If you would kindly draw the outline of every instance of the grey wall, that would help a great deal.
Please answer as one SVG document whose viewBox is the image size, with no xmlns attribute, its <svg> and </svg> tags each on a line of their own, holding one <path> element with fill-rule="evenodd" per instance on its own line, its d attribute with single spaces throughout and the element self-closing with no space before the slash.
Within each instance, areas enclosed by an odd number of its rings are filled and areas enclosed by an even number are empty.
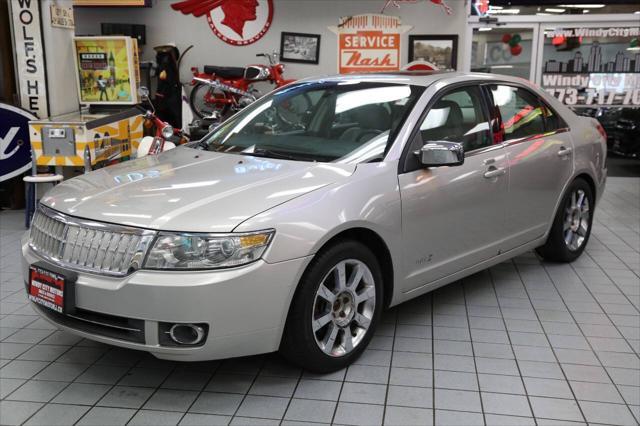
<svg viewBox="0 0 640 426">
<path fill-rule="evenodd" d="M 191 15 L 184 15 L 170 8 L 170 4 L 176 0 L 153 0 L 151 8 L 75 8 L 76 34 L 100 34 L 100 22 L 137 23 L 146 25 L 147 43 L 143 53 L 143 60 L 150 60 L 154 58 L 153 46 L 173 42 L 182 50 L 193 43 L 193 48 L 184 59 L 181 70 L 183 82 L 189 79 L 191 66 L 207 64 L 235 66 L 242 66 L 256 62 L 255 53 L 279 50 L 281 31 L 321 34 L 320 65 L 287 64 L 285 78 L 299 78 L 322 74 L 332 74 L 337 72 L 337 36 L 326 27 L 337 25 L 339 17 L 364 13 L 379 13 L 386 0 L 275 0 L 273 26 L 261 40 L 249 46 L 237 47 L 226 44 L 213 34 L 204 17 L 196 18 Z M 420 0 L 414 4 L 401 4 L 400 10 L 390 5 L 384 13 L 401 16 L 404 25 L 412 25 L 413 29 L 402 37 L 402 64 L 407 62 L 408 34 L 455 34 L 459 35 L 458 52 L 458 63 L 460 65 L 467 11 L 466 0 L 446 0 L 453 9 L 453 15 L 446 15 L 441 8 L 426 0 Z"/>
<path fill-rule="evenodd" d="M 67 113 L 78 109 L 79 100 L 75 75 L 75 66 L 72 39 L 74 35 L 73 29 L 53 27 L 51 23 L 50 5 L 53 0 L 45 0 L 40 2 L 43 37 L 46 60 L 47 84 L 49 99 L 49 115 L 54 116 Z M 72 7 L 72 0 L 55 0 L 54 3 L 64 7 Z"/>
</svg>

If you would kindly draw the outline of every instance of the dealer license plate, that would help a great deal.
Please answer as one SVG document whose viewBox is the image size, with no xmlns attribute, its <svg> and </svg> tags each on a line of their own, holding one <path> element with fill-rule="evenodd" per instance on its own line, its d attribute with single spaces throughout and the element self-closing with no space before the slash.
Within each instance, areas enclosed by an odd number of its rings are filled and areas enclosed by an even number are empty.
<svg viewBox="0 0 640 426">
<path fill-rule="evenodd" d="M 28 298 L 34 302 L 59 313 L 63 313 L 64 309 L 65 289 L 65 277 L 54 272 L 44 269 L 40 267 L 31 265 L 29 277 L 29 289 Z"/>
</svg>

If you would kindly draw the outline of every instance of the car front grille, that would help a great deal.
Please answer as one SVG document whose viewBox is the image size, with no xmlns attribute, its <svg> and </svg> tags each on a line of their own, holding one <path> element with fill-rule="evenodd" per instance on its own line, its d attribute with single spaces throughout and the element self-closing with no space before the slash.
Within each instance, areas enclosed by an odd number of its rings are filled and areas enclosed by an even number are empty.
<svg viewBox="0 0 640 426">
<path fill-rule="evenodd" d="M 147 250 L 155 235 L 154 231 L 78 219 L 63 214 L 43 206 L 39 206 L 32 223 L 29 241 L 30 246 L 37 254 L 59 265 L 66 266 L 72 269 L 108 275 L 123 276 L 141 267 Z"/>
</svg>

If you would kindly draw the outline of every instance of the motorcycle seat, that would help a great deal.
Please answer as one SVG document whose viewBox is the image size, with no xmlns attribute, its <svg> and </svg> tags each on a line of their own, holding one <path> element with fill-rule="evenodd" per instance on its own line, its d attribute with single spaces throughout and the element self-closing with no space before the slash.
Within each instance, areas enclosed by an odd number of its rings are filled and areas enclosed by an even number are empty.
<svg viewBox="0 0 640 426">
<path fill-rule="evenodd" d="M 204 65 L 204 72 L 208 74 L 214 74 L 222 78 L 227 79 L 236 79 L 244 77 L 245 68 L 241 67 L 228 67 L 209 65 Z"/>
</svg>

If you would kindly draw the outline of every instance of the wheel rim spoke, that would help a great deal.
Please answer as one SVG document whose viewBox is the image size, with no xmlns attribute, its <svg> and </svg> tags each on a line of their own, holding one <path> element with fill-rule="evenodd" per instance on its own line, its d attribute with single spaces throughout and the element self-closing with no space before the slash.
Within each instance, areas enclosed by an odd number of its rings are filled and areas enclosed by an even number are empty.
<svg viewBox="0 0 640 426">
<path fill-rule="evenodd" d="M 325 300 L 330 303 L 334 302 L 336 298 L 336 295 L 323 284 L 321 284 L 318 290 L 317 295 Z"/>
<path fill-rule="evenodd" d="M 353 289 L 357 288 L 358 283 L 362 280 L 364 273 L 364 269 L 360 265 L 356 265 L 353 270 L 350 277 L 348 282 L 347 282 L 346 286 Z"/>
<path fill-rule="evenodd" d="M 335 274 L 335 287 L 337 291 L 343 291 L 347 287 L 346 280 L 346 266 L 345 262 L 341 262 L 336 266 L 334 276 Z"/>
<path fill-rule="evenodd" d="M 343 330 L 343 345 L 346 353 L 347 352 L 348 353 L 352 351 L 354 347 L 353 342 L 353 337 L 351 334 L 350 330 L 348 328 Z"/>
<path fill-rule="evenodd" d="M 371 320 L 360 313 L 357 313 L 354 318 L 354 320 L 357 324 L 366 329 L 368 329 L 370 325 L 371 321 Z"/>
<path fill-rule="evenodd" d="M 362 303 L 375 297 L 375 288 L 373 287 L 367 287 L 364 291 L 357 295 L 355 301 L 356 306 Z"/>
<path fill-rule="evenodd" d="M 330 323 L 329 328 L 325 337 L 324 342 L 323 341 L 324 345 L 325 352 L 332 352 L 335 345 L 335 343 L 339 329 L 339 327 L 332 323 Z"/>
<path fill-rule="evenodd" d="M 313 331 L 315 332 L 319 330 L 327 324 L 333 320 L 331 313 L 328 313 L 323 316 L 313 321 Z"/>
</svg>

